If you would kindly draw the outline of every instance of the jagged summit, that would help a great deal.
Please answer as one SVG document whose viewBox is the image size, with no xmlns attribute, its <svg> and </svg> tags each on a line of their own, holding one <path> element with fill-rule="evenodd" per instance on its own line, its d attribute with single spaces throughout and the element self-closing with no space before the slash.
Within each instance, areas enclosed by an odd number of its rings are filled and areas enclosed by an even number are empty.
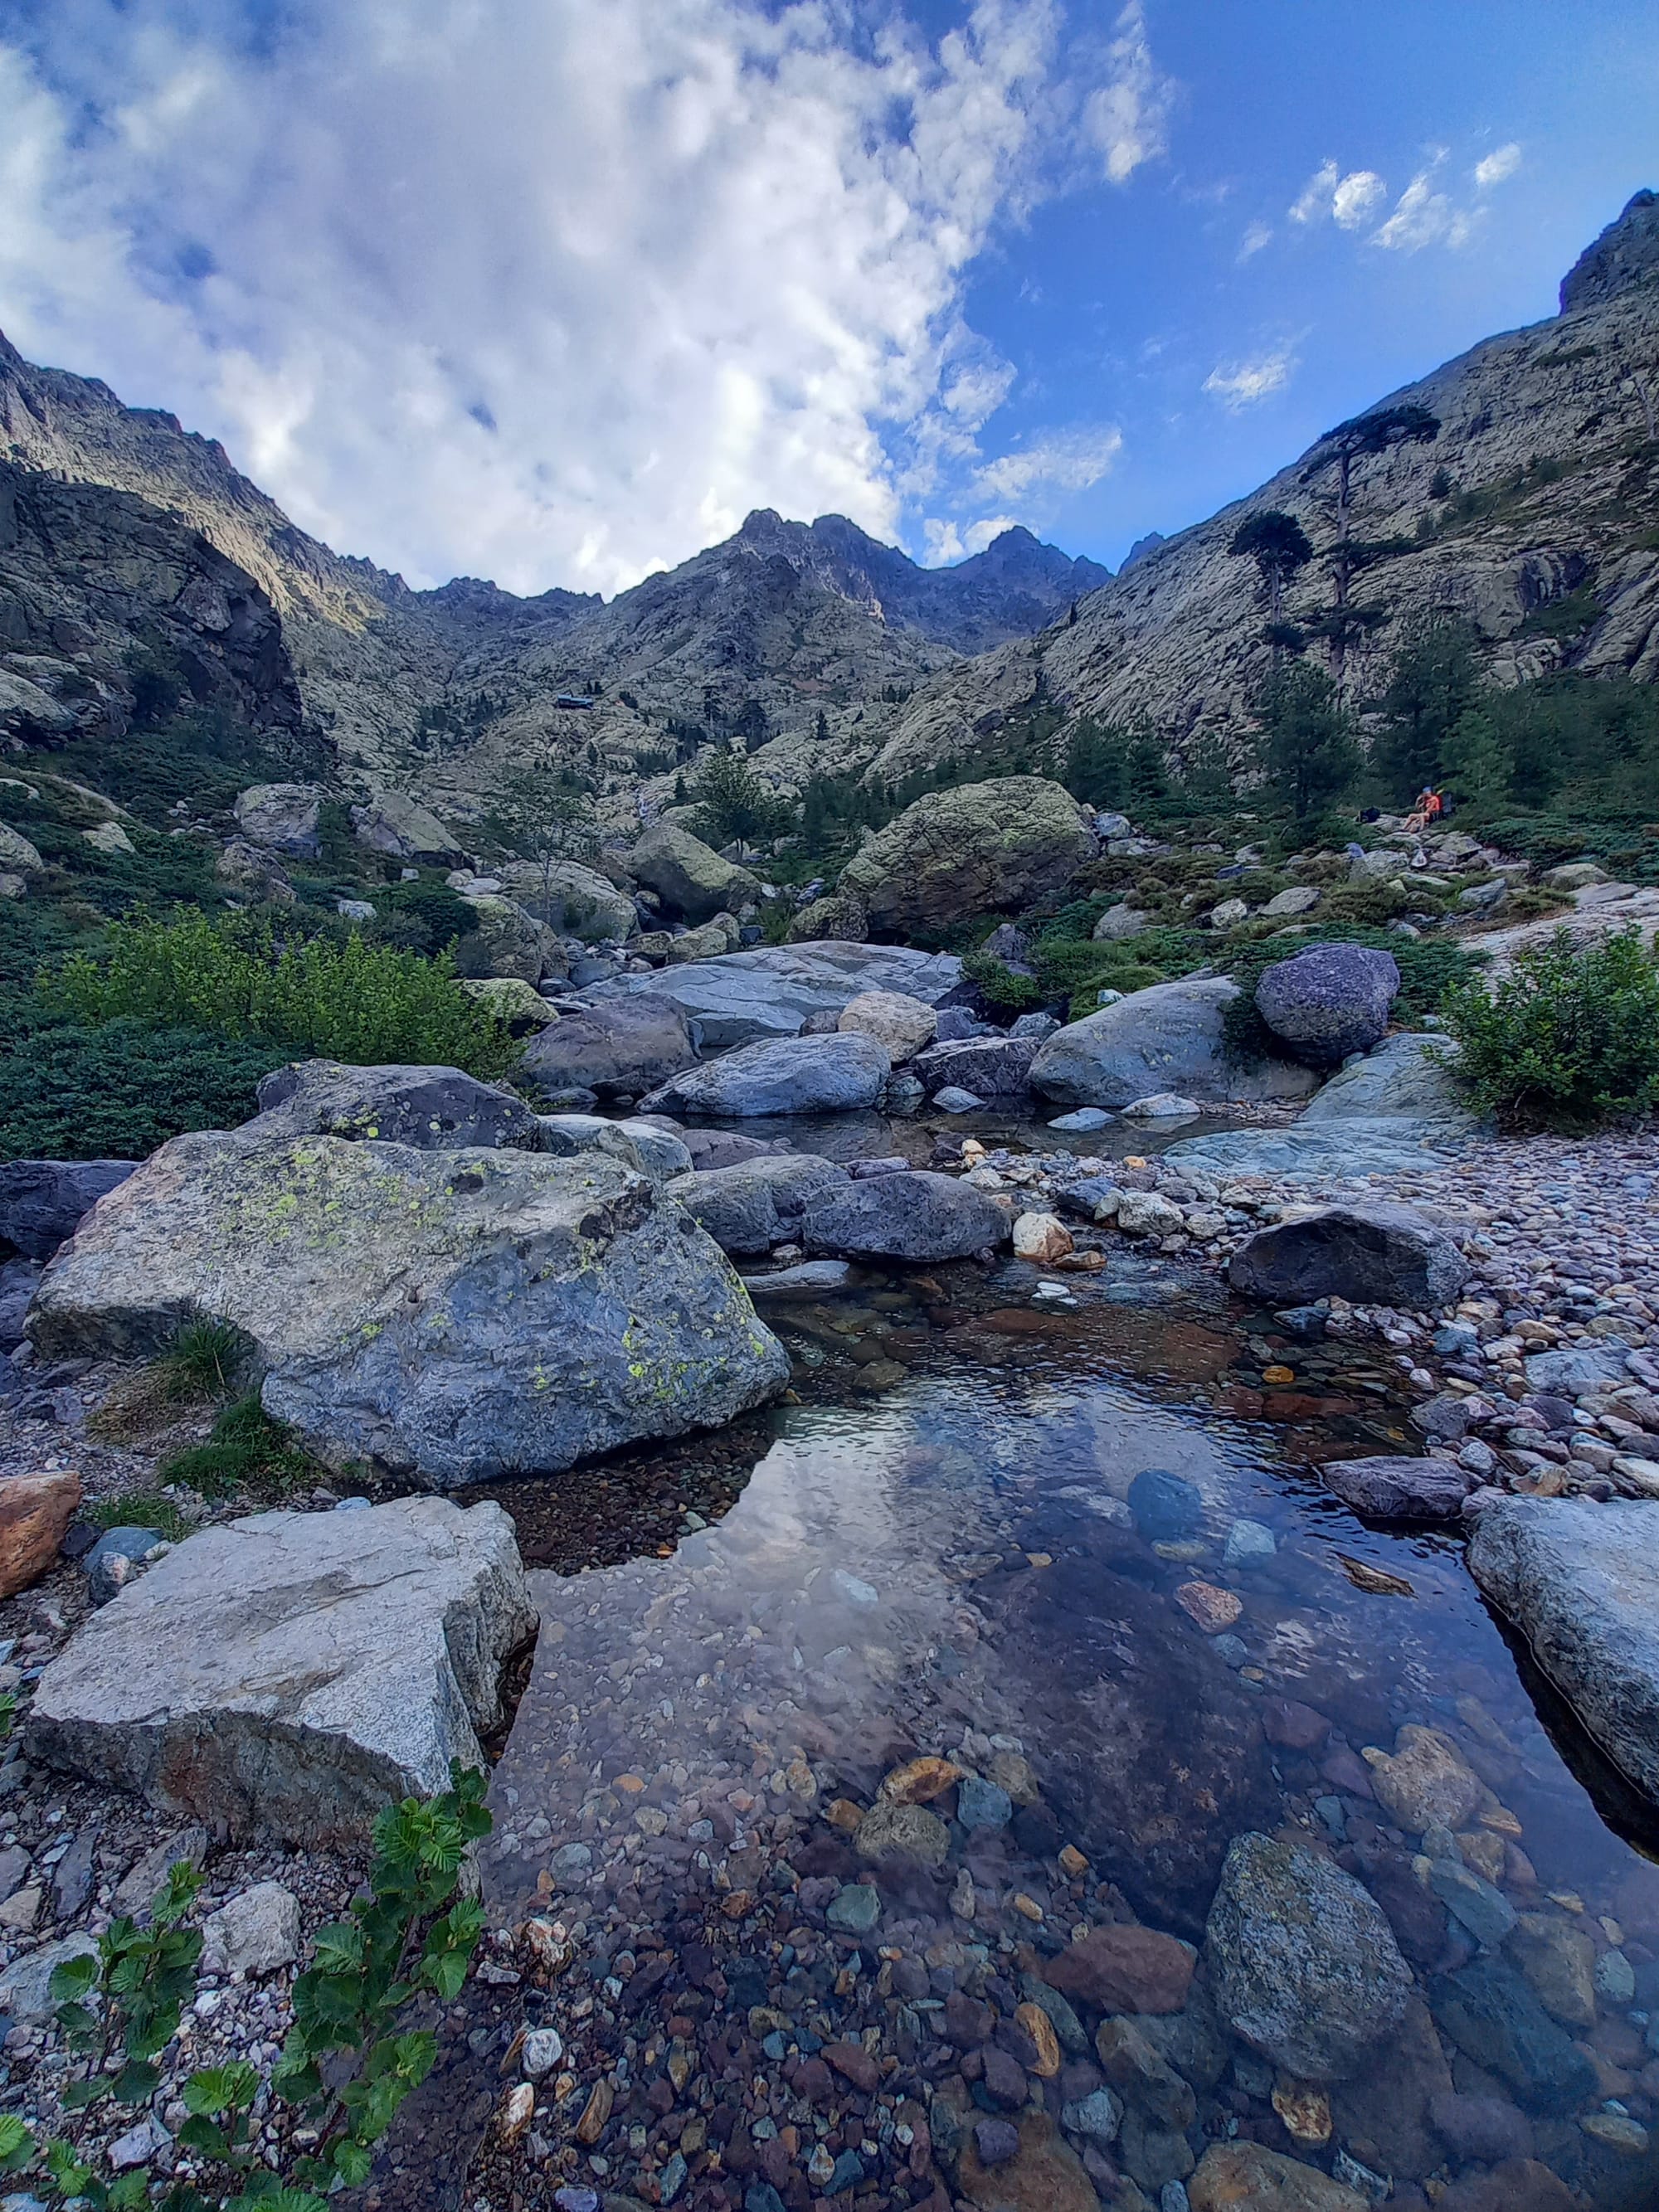
<svg viewBox="0 0 1659 2212">
<path fill-rule="evenodd" d="M 1619 216 L 1582 254 L 1562 282 L 1559 301 L 1563 314 L 1604 303 L 1631 289 L 1659 282 L 1659 194 L 1645 187 L 1634 194 Z"/>
</svg>

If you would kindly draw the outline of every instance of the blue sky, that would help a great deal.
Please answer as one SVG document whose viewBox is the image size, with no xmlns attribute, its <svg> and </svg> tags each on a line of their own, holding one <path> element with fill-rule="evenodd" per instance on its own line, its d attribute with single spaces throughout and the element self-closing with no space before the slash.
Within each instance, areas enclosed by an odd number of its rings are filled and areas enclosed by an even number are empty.
<svg viewBox="0 0 1659 2212">
<path fill-rule="evenodd" d="M 526 592 L 558 584 L 611 592 L 727 533 L 756 505 L 803 517 L 838 510 L 927 559 L 959 558 L 1011 520 L 1113 564 L 1144 531 L 1178 529 L 1261 481 L 1328 427 L 1483 336 L 1552 313 L 1560 275 L 1635 188 L 1659 182 L 1659 11 L 1621 0 L 1379 0 L 1370 7 L 1279 0 L 14 0 L 0 47 L 0 325 L 31 356 L 94 375 L 212 435 L 308 530 L 427 585 L 465 572 Z"/>
</svg>

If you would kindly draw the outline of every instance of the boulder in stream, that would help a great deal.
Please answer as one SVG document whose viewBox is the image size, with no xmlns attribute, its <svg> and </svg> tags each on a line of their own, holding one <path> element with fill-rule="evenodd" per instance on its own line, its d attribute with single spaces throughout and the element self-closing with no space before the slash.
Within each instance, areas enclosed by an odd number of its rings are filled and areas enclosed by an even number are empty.
<svg viewBox="0 0 1659 2212">
<path fill-rule="evenodd" d="M 1369 1204 L 1329 1206 L 1256 1231 L 1233 1254 L 1227 1270 L 1231 1288 L 1248 1297 L 1279 1305 L 1305 1304 L 1327 1297 L 1419 1310 L 1437 1309 L 1455 1300 L 1473 1271 L 1455 1242 L 1425 1215 L 1406 1206 Z"/>
</svg>

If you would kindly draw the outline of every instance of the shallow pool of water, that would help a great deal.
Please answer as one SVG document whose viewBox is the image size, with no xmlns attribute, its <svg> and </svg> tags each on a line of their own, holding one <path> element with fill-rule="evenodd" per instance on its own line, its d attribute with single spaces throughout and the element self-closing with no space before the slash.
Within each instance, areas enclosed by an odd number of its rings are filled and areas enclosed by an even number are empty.
<svg viewBox="0 0 1659 2212">
<path fill-rule="evenodd" d="M 1022 1263 L 860 1277 L 846 1297 L 768 1316 L 795 1357 L 795 1400 L 714 1437 L 627 1455 L 592 1474 L 496 1490 L 516 1518 L 544 1618 L 533 1670 L 494 1781 L 485 1897 L 501 1923 L 542 1915 L 568 1936 L 576 1963 L 527 2004 L 563 2042 L 516 2184 L 530 2206 L 587 2188 L 701 2208 L 1006 2204 L 1024 2211 L 1202 2198 L 1214 2147 L 1259 2144 L 1382 2201 L 1476 2212 L 1659 2202 L 1645 2132 L 1659 2102 L 1659 1873 L 1609 1823 L 1619 1809 L 1575 1743 L 1559 1749 L 1449 1539 L 1368 1531 L 1328 1497 L 1310 1469 L 1334 1455 L 1410 1447 L 1397 1373 L 1372 1346 L 1293 1345 L 1194 1272 L 1124 1255 L 1053 1303 Z M 1370 2025 L 1364 1959 L 1304 1974 L 1205 1933 L 1230 1844 L 1246 1833 L 1286 1838 L 1366 1887 L 1410 1985 L 1379 1979 Z M 1337 2080 L 1304 2078 L 1322 2008 L 1358 2006 Z M 591 1486 L 654 1501 L 649 1526 L 595 1542 Z M 1107 1972 L 1085 1937 L 1138 1924 L 1172 1940 Z M 1237 1986 L 1253 1977 L 1279 2008 L 1276 2024 L 1241 2034 Z"/>
</svg>

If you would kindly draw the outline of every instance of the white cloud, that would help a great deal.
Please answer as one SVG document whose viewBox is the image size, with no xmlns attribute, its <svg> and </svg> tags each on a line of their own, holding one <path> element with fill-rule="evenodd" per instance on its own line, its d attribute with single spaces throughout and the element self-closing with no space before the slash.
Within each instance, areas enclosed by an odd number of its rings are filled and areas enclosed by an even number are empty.
<svg viewBox="0 0 1659 2212">
<path fill-rule="evenodd" d="M 1477 163 L 1474 171 L 1474 179 L 1478 189 L 1485 191 L 1507 179 L 1516 173 L 1521 164 L 1522 149 L 1518 143 L 1511 142 L 1497 149 Z"/>
<path fill-rule="evenodd" d="M 1293 349 L 1288 344 L 1255 360 L 1217 365 L 1205 380 L 1202 390 L 1218 398 L 1231 412 L 1256 404 L 1285 387 L 1297 364 Z"/>
<path fill-rule="evenodd" d="M 1129 0 L 1116 19 L 1114 35 L 1108 50 L 1107 81 L 1091 94 L 1085 106 L 1085 127 L 1103 158 L 1106 177 L 1114 184 L 1125 184 L 1135 169 L 1166 153 L 1168 126 L 1177 88 L 1175 81 L 1158 70 L 1148 40 L 1142 0 Z"/>
<path fill-rule="evenodd" d="M 1043 492 L 1074 492 L 1090 488 L 1108 472 L 1122 447 L 1122 434 L 1114 426 L 1095 426 L 1051 433 L 977 468 L 973 477 L 980 494 L 1000 501 L 1018 501 Z M 1006 527 L 1012 518 L 1001 517 L 995 527 Z"/>
<path fill-rule="evenodd" d="M 1473 227 L 1469 216 L 1455 205 L 1448 195 L 1434 189 L 1435 166 L 1417 173 L 1400 198 L 1390 216 L 1372 234 L 1372 242 L 1389 250 L 1414 252 L 1436 243 L 1455 248 L 1468 242 Z"/>
<path fill-rule="evenodd" d="M 1006 395 L 1013 374 L 962 321 L 963 273 L 1000 221 L 1042 190 L 1064 93 L 1058 0 L 984 0 L 932 51 L 898 18 L 857 38 L 830 0 L 387 0 L 333 9 L 307 0 L 258 15 L 210 0 L 67 0 L 33 15 L 32 48 L 0 46 L 0 320 L 26 354 L 103 377 L 132 403 L 161 404 L 213 435 L 309 530 L 427 583 L 464 570 L 524 590 L 559 583 L 611 591 L 732 530 L 755 504 L 805 516 L 835 509 L 890 538 L 928 481 L 970 477 L 977 434 Z M 1171 88 L 1152 63 L 1138 3 L 1120 15 L 1087 126 L 1116 182 L 1162 149 Z M 980 486 L 1042 477 L 1034 447 L 980 471 Z"/>
<path fill-rule="evenodd" d="M 924 564 L 933 567 L 950 565 L 985 550 L 1003 532 L 1016 526 L 1018 518 L 1005 514 L 980 518 L 964 527 L 951 520 L 929 517 L 923 524 Z"/>
<path fill-rule="evenodd" d="M 1288 211 L 1291 219 L 1304 226 L 1330 216 L 1340 228 L 1352 228 L 1361 223 L 1386 194 L 1386 183 L 1375 171 L 1358 170 L 1343 174 L 1335 161 L 1328 160 L 1314 173 Z"/>
<path fill-rule="evenodd" d="M 1241 240 L 1237 258 L 1241 263 L 1247 261 L 1266 247 L 1271 240 L 1273 234 L 1270 226 L 1257 220 L 1248 226 Z"/>
</svg>

